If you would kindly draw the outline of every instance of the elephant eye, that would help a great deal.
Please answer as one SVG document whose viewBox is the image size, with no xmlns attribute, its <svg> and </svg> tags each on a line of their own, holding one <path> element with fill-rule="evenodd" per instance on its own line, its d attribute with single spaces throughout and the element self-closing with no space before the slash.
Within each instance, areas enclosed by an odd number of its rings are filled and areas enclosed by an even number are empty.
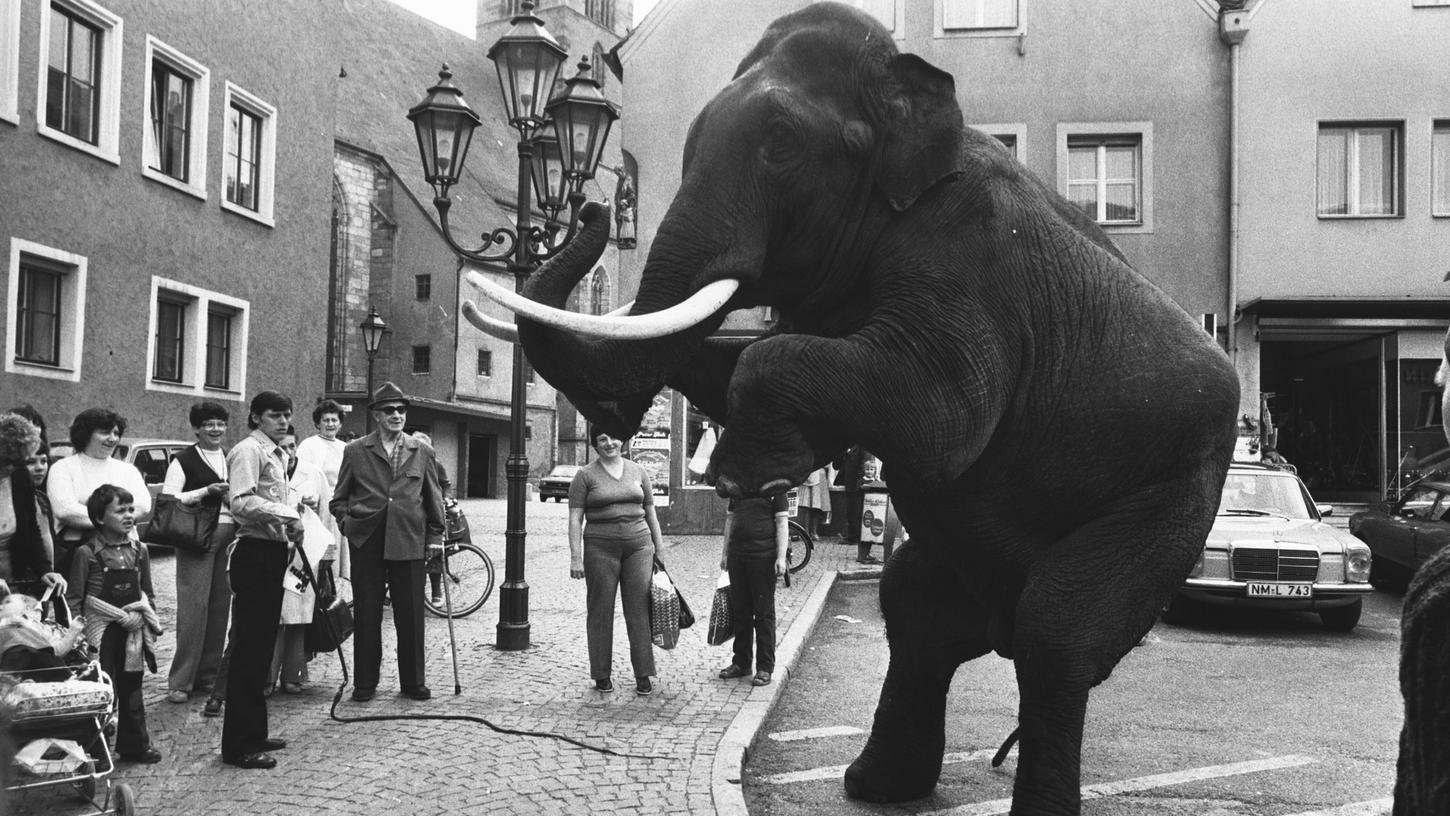
<svg viewBox="0 0 1450 816">
<path fill-rule="evenodd" d="M 783 122 L 774 122 L 766 128 L 765 137 L 762 147 L 762 156 L 767 163 L 777 164 L 788 160 L 797 154 L 797 140 L 795 130 Z"/>
</svg>

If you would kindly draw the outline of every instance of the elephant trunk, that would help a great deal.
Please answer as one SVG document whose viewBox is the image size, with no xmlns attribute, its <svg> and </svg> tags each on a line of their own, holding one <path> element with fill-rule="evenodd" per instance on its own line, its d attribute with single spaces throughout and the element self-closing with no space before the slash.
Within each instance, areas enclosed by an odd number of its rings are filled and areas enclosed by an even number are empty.
<svg viewBox="0 0 1450 816">
<path fill-rule="evenodd" d="M 547 382 L 564 393 L 582 414 L 610 434 L 624 436 L 634 431 L 668 376 L 685 364 L 723 319 L 723 310 L 700 323 L 663 337 L 625 340 L 585 336 L 554 328 L 522 316 L 518 318 L 518 336 L 532 365 Z M 528 299 L 562 309 L 571 291 L 593 267 L 607 245 L 609 225 L 608 209 L 588 204 L 581 213 L 582 230 L 568 247 L 530 277 L 522 292 Z M 660 271 L 665 264 L 656 264 L 656 251 L 652 251 L 631 315 L 651 313 L 673 306 L 693 294 L 692 275 Z M 668 256 L 670 241 L 655 248 Z"/>
</svg>

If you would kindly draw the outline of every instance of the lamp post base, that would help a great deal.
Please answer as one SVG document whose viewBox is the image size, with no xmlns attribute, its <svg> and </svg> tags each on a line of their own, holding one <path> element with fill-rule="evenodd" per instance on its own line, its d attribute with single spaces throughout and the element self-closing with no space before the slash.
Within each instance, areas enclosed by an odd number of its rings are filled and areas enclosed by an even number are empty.
<svg viewBox="0 0 1450 816">
<path fill-rule="evenodd" d="M 515 623 L 499 622 L 497 626 L 496 649 L 502 651 L 522 651 L 530 648 L 530 626 L 529 622 Z"/>
<path fill-rule="evenodd" d="M 522 581 L 505 581 L 499 590 L 500 618 L 496 628 L 496 649 L 503 651 L 521 651 L 530 647 L 530 624 L 528 618 L 528 585 Z"/>
</svg>

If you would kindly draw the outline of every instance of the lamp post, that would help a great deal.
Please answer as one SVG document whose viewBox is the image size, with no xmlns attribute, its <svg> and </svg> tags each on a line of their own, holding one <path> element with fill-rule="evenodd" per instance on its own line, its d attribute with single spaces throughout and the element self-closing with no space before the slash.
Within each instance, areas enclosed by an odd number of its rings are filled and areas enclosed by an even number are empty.
<svg viewBox="0 0 1450 816">
<path fill-rule="evenodd" d="M 374 363 L 383 337 L 387 330 L 386 324 L 375 307 L 370 307 L 370 313 L 359 326 L 367 359 L 366 399 L 370 400 L 374 389 Z M 371 433 L 372 427 L 372 418 L 371 411 L 367 411 L 365 415 L 366 419 L 366 430 Z"/>
<path fill-rule="evenodd" d="M 459 257 L 478 265 L 503 264 L 514 277 L 519 292 L 530 273 L 564 247 L 575 235 L 584 182 L 593 177 L 611 126 L 619 114 L 590 75 L 587 59 L 579 63 L 579 74 L 567 81 L 561 94 L 552 95 L 567 53 L 532 12 L 534 3 L 524 0 L 520 13 L 511 19 L 511 29 L 489 49 L 488 56 L 495 64 L 510 125 L 518 132 L 517 216 L 513 231 L 501 227 L 484 236 L 484 244 L 472 250 L 456 242 L 449 228 L 450 188 L 459 178 L 474 128 L 482 121 L 463 99 L 446 65 L 424 99 L 406 114 L 414 124 L 425 176 L 435 192 L 434 204 L 445 241 Z M 502 650 L 521 650 L 529 647 L 528 588 L 525 578 L 526 507 L 529 466 L 525 444 L 527 382 L 522 347 L 513 345 L 510 451 L 506 461 L 507 495 L 505 574 L 500 590 L 500 610 L 496 647 Z M 536 203 L 545 215 L 543 226 L 533 225 L 530 212 Z M 567 203 L 569 211 L 566 234 L 561 239 L 559 215 Z"/>
</svg>

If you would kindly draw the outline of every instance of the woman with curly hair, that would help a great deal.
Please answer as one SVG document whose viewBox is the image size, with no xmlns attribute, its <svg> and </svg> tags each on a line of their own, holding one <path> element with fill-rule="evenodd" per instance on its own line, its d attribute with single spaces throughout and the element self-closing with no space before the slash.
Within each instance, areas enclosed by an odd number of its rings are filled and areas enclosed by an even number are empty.
<svg viewBox="0 0 1450 816">
<path fill-rule="evenodd" d="M 44 545 L 33 487 L 25 463 L 40 445 L 40 434 L 35 425 L 18 414 L 0 414 L 0 595 L 10 594 L 10 582 L 34 578 L 63 592 L 67 583 L 54 569 Z"/>
<path fill-rule="evenodd" d="M 134 511 L 137 524 L 149 517 L 152 507 L 151 495 L 139 470 L 135 466 L 111 457 L 127 427 L 126 420 L 111 409 L 89 408 L 77 415 L 69 428 L 70 440 L 76 452 L 54 463 L 50 471 L 47 488 L 55 521 L 61 528 L 60 538 L 55 541 L 55 567 L 64 574 L 69 571 L 74 551 L 94 529 L 86 504 L 91 494 L 104 483 L 125 488 L 134 498 Z"/>
</svg>

